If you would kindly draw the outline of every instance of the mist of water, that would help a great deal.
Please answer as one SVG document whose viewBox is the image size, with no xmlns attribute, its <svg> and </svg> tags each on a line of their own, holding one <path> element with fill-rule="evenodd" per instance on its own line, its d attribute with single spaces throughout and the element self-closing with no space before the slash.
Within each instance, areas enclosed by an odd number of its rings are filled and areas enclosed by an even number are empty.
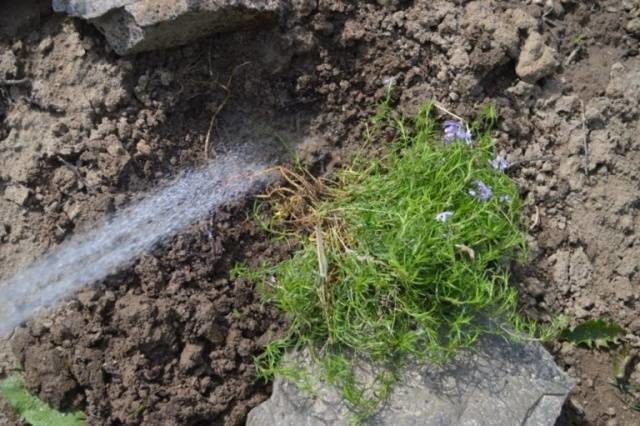
<svg viewBox="0 0 640 426">
<path fill-rule="evenodd" d="M 242 154 L 228 154 L 218 157 L 205 168 L 189 172 L 168 185 L 151 194 L 141 201 L 117 213 L 107 222 L 82 235 L 75 236 L 52 252 L 0 285 L 0 336 L 5 335 L 44 307 L 52 306 L 74 290 L 94 283 L 132 263 L 135 259 L 158 243 L 201 218 L 209 211 L 240 198 L 253 191 L 267 179 L 266 165 L 245 160 Z"/>
</svg>

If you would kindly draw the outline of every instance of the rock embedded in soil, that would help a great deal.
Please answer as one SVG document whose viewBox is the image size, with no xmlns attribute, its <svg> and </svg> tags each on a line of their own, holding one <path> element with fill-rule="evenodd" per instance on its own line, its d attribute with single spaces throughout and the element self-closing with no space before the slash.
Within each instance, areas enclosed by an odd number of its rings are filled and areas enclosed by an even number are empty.
<svg viewBox="0 0 640 426">
<path fill-rule="evenodd" d="M 626 26 L 626 30 L 630 33 L 636 36 L 640 36 L 640 18 L 635 18 L 630 20 Z"/>
<path fill-rule="evenodd" d="M 197 365 L 201 363 L 201 356 L 204 349 L 202 345 L 191 344 L 187 344 L 183 350 L 180 357 L 179 364 L 182 370 L 188 371 L 193 368 Z"/>
<path fill-rule="evenodd" d="M 18 70 L 17 60 L 14 52 L 10 50 L 6 50 L 0 54 L 0 78 L 11 78 L 17 76 Z"/>
<path fill-rule="evenodd" d="M 542 78 L 550 75 L 558 65 L 556 58 L 556 53 L 554 49 L 545 44 L 542 36 L 536 32 L 531 32 L 528 37 L 523 46 L 519 56 L 516 68 L 516 74 L 523 80 L 530 83 L 534 83 Z"/>
<path fill-rule="evenodd" d="M 61 12 L 90 21 L 102 32 L 113 49 L 119 54 L 123 55 L 181 45 L 193 40 L 210 34 L 245 29 L 274 21 L 283 3 L 279 0 L 230 0 L 213 2 L 202 0 L 110 0 L 106 1 L 84 0 L 53 0 L 53 7 L 56 12 Z"/>
<path fill-rule="evenodd" d="M 15 203 L 20 206 L 24 206 L 29 197 L 31 193 L 30 189 L 22 185 L 13 185 L 9 186 L 5 189 L 4 196 L 6 199 Z"/>
<path fill-rule="evenodd" d="M 564 403 L 575 383 L 554 363 L 550 354 L 539 343 L 515 343 L 498 336 L 489 336 L 481 338 L 476 351 L 461 352 L 454 360 L 442 366 L 426 364 L 408 366 L 392 392 L 389 399 L 367 423 L 379 425 L 441 425 L 445 424 L 506 426 L 519 425 L 554 425 Z M 249 412 L 247 424 L 251 426 L 292 425 L 348 425 L 351 417 L 345 402 L 334 389 L 323 384 L 317 385 L 313 396 L 298 389 L 295 385 L 278 378 L 274 384 L 272 398 Z M 358 379 L 368 382 L 372 377 L 368 372 Z M 366 367 L 360 371 L 369 371 Z"/>
</svg>

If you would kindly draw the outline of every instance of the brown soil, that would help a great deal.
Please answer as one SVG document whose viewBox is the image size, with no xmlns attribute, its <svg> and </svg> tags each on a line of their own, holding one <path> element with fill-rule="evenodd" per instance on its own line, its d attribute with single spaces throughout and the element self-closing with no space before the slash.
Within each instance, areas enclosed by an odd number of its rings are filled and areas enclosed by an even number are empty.
<svg viewBox="0 0 640 426">
<path fill-rule="evenodd" d="M 257 263 L 263 255 L 287 251 L 268 242 L 252 223 L 239 221 L 244 213 L 238 208 L 216 213 L 211 219 L 212 225 L 197 226 L 172 241 L 167 248 L 144 256 L 133 269 L 109 278 L 99 287 L 82 291 L 49 322 L 45 320 L 19 330 L 13 338 L 13 350 L 21 355 L 19 362 L 27 367 L 25 377 L 29 384 L 38 384 L 37 393 L 59 407 L 85 406 L 92 424 L 211 424 L 211 418 L 226 424 L 240 424 L 248 409 L 268 397 L 269 387 L 255 380 L 253 359 L 268 340 L 278 335 L 284 323 L 275 310 L 260 303 L 251 284 L 241 279 L 229 279 L 228 271 L 237 259 L 252 259 Z"/>
<path fill-rule="evenodd" d="M 398 108 L 411 113 L 420 102 L 434 97 L 459 114 L 470 116 L 486 100 L 496 101 L 502 118 L 495 136 L 511 162 L 523 161 L 509 171 L 520 185 L 531 220 L 531 263 L 517 269 L 513 283 L 521 289 L 523 310 L 542 321 L 562 312 L 574 321 L 604 316 L 620 322 L 629 331 L 623 343 L 636 351 L 640 347 L 638 245 L 635 229 L 640 225 L 638 195 L 640 68 L 637 37 L 624 28 L 640 11 L 632 2 L 608 1 L 495 2 L 491 0 L 418 2 L 404 1 L 351 2 L 322 0 L 291 2 L 309 7 L 286 13 L 279 25 L 256 32 L 218 36 L 181 48 L 123 59 L 111 54 L 98 33 L 83 24 L 50 16 L 39 29 L 0 42 L 0 78 L 31 78 L 31 85 L 0 89 L 0 200 L 0 278 L 6 277 L 73 234 L 83 230 L 181 170 L 204 161 L 203 145 L 210 118 L 227 93 L 220 87 L 234 71 L 232 97 L 215 126 L 214 150 L 248 140 L 266 144 L 276 139 L 302 146 L 318 172 L 339 163 L 361 140 L 362 125 L 383 96 L 388 78 L 398 82 Z M 239 424 L 250 409 L 268 396 L 268 384 L 257 382 L 251 359 L 284 325 L 277 313 L 259 303 L 251 283 L 228 278 L 234 263 L 285 258 L 291 249 L 269 241 L 248 216 L 251 200 L 215 213 L 136 262 L 133 266 L 80 293 L 51 316 L 35 319 L 14 334 L 13 347 L 31 389 L 57 406 L 82 406 L 94 424 Z M 550 346 L 558 361 L 578 382 L 560 424 L 639 425 L 640 415 L 626 408 L 608 382 L 612 354 L 559 343 Z M 547 45 L 555 49 L 561 66 L 534 85 L 519 81 L 515 68 L 520 50 L 529 32 L 541 32 Z M 16 365 L 0 349 L 1 374 Z"/>
</svg>

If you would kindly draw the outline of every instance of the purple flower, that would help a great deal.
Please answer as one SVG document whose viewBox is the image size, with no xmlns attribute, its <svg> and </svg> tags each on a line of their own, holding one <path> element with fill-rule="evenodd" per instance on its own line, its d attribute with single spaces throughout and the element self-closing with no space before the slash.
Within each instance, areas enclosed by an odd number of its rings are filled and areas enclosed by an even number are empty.
<svg viewBox="0 0 640 426">
<path fill-rule="evenodd" d="M 506 170 L 509 166 L 509 164 L 506 159 L 501 156 L 497 155 L 493 160 L 488 160 L 489 166 L 496 170 L 502 171 Z"/>
<path fill-rule="evenodd" d="M 457 140 L 460 140 L 469 145 L 472 143 L 472 137 L 471 133 L 468 128 L 464 126 L 461 122 L 457 121 L 448 120 L 444 122 L 444 141 L 447 145 Z"/>
<path fill-rule="evenodd" d="M 490 187 L 480 180 L 476 180 L 474 183 L 476 190 L 469 190 L 469 193 L 472 197 L 477 198 L 481 201 L 485 202 L 492 198 L 493 193 Z"/>
<path fill-rule="evenodd" d="M 511 200 L 511 196 L 506 194 L 502 194 L 501 196 L 500 194 L 499 201 L 502 203 L 510 203 L 512 199 Z"/>
<path fill-rule="evenodd" d="M 393 87 L 396 83 L 396 77 L 387 77 L 383 79 L 383 85 L 389 89 Z"/>
<path fill-rule="evenodd" d="M 440 213 L 438 213 L 435 217 L 435 219 L 440 222 L 445 222 L 453 215 L 453 211 L 444 211 Z"/>
</svg>

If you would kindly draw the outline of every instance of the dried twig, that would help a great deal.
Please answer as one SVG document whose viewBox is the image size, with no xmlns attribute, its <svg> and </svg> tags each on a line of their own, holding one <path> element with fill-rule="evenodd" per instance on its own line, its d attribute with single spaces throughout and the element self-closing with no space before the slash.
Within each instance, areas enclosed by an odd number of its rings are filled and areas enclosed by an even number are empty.
<svg viewBox="0 0 640 426">
<path fill-rule="evenodd" d="M 318 291 L 319 291 L 319 298 L 322 305 L 324 317 L 326 322 L 329 339 L 330 344 L 332 341 L 332 336 L 329 318 L 329 303 L 327 295 L 327 291 L 328 267 L 327 263 L 323 237 L 320 225 L 316 224 L 315 230 L 316 246 L 318 261 L 320 283 Z"/>
<path fill-rule="evenodd" d="M 233 69 L 225 85 L 220 84 L 220 86 L 225 92 L 225 96 L 222 102 L 214 112 L 212 115 L 207 132 L 205 139 L 205 144 L 204 149 L 205 159 L 209 159 L 209 155 L 212 131 L 218 115 L 219 115 L 224 108 L 230 98 L 231 94 L 231 86 L 232 80 L 235 74 L 240 68 L 249 64 L 251 62 L 244 62 Z"/>
<path fill-rule="evenodd" d="M 532 162 L 541 161 L 558 161 L 557 157 L 551 156 L 537 156 L 539 157 L 534 157 L 520 160 L 512 162 L 508 165 L 507 169 L 511 169 L 524 164 Z"/>
<path fill-rule="evenodd" d="M 318 257 L 319 275 L 322 282 L 326 282 L 328 274 L 326 269 L 328 269 L 322 233 L 319 225 L 316 225 L 315 229 L 316 243 L 317 255 Z"/>
<path fill-rule="evenodd" d="M 447 114 L 463 123 L 466 122 L 463 118 L 456 114 L 450 111 L 437 101 L 434 101 L 433 105 L 439 110 L 444 113 Z"/>
<path fill-rule="evenodd" d="M 23 78 L 21 79 L 0 79 L 0 86 L 12 86 L 30 84 L 31 80 L 27 78 Z"/>
<path fill-rule="evenodd" d="M 540 214 L 539 207 L 537 206 L 535 206 L 535 212 L 533 216 L 532 223 L 529 228 L 529 230 L 533 230 L 534 229 L 539 225 L 540 221 Z"/>
<path fill-rule="evenodd" d="M 87 190 L 91 192 L 95 192 L 95 190 L 89 185 L 88 184 L 80 172 L 78 167 L 72 164 L 63 158 L 59 155 L 55 156 L 60 162 L 71 170 L 76 176 L 80 184 L 86 188 L 87 188 Z"/>
<path fill-rule="evenodd" d="M 461 251 L 467 254 L 471 260 L 475 260 L 475 251 L 470 247 L 466 245 L 462 244 L 456 244 L 455 247 Z"/>
<path fill-rule="evenodd" d="M 584 171 L 587 182 L 589 181 L 589 157 L 588 138 L 588 134 L 586 126 L 585 109 L 583 101 L 580 101 L 581 108 L 582 124 L 582 128 L 584 136 L 583 137 L 583 147 L 584 151 L 583 156 L 584 167 Z"/>
<path fill-rule="evenodd" d="M 581 51 L 582 47 L 582 45 L 578 45 L 572 50 L 566 59 L 565 58 L 564 65 L 565 67 L 569 65 L 580 51 Z"/>
</svg>

